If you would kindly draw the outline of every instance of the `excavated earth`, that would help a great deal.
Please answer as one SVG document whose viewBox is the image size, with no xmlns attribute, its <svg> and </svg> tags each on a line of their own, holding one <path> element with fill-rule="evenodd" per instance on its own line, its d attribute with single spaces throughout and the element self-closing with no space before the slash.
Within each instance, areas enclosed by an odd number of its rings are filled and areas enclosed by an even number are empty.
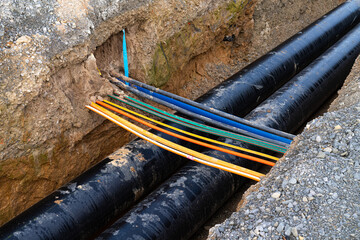
<svg viewBox="0 0 360 240">
<path fill-rule="evenodd" d="M 122 44 L 122 28 L 126 30 L 130 71 L 132 77 L 189 98 L 194 99 L 230 76 L 342 2 L 338 0 L 236 0 L 217 1 L 213 0 L 140 0 L 136 1 L 108 0 L 52 0 L 48 1 L 36 0 L 23 1 L 1 0 L 0 5 L 0 193 L 0 226 L 62 185 L 77 176 L 131 139 L 129 134 L 107 121 L 86 110 L 83 105 L 116 91 L 106 78 L 107 74 L 123 71 Z"/>
</svg>

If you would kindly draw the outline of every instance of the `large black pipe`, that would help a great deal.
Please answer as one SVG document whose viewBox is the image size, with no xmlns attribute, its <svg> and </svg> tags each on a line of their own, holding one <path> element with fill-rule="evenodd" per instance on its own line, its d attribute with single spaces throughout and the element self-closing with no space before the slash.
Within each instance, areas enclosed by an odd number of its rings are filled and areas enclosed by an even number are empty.
<svg viewBox="0 0 360 240">
<path fill-rule="evenodd" d="M 158 239 L 186 239 L 194 233 L 232 194 L 246 179 L 207 166 L 195 163 L 189 163 L 151 194 L 99 236 L 98 239 Z M 349 73 L 354 62 L 360 51 L 360 23 L 347 35 L 284 86 L 258 107 L 245 117 L 247 119 L 256 123 L 286 131 L 294 131 L 304 123 L 321 105 L 325 101 L 340 87 Z M 213 151 L 205 153 L 248 167 L 252 165 L 249 161 Z"/>
<path fill-rule="evenodd" d="M 262 57 L 217 86 L 201 97 L 197 100 L 206 105 L 239 116 L 243 116 L 269 96 L 280 86 L 284 84 L 332 45 L 336 41 L 333 36 L 342 37 L 336 33 L 344 28 L 350 29 L 360 21 L 360 0 L 348 1 L 338 7 L 280 45 Z M 239 108 L 244 100 L 244 97 L 249 104 L 246 108 Z M 239 92 L 243 92 L 245 88 L 246 95 L 237 96 Z"/>
<path fill-rule="evenodd" d="M 97 232 L 130 206 L 142 196 L 157 186 L 187 161 L 142 140 L 137 139 L 124 147 L 74 180 L 41 201 L 3 226 L 0 230 L 0 239 L 85 239 Z M 248 67 L 239 74 L 245 77 L 249 74 L 254 78 L 246 78 L 250 82 L 243 82 L 240 78 L 238 85 L 233 77 L 226 92 L 226 84 L 221 85 L 201 100 L 209 107 L 218 107 L 222 110 L 226 109 L 230 113 L 240 114 L 249 110 L 243 110 L 251 105 L 254 98 L 263 99 L 283 83 L 284 74 L 294 74 L 294 65 L 298 65 L 297 70 L 307 64 L 348 31 L 359 19 L 360 0 L 355 0 L 344 4 L 297 35 Z M 271 72 L 264 68 L 265 64 L 271 66 Z M 273 75 L 270 79 L 265 76 L 269 74 Z M 259 86 L 257 79 L 262 79 Z M 176 142 L 180 140 L 170 139 Z M 305 42 L 309 47 L 304 46 Z M 255 93 L 255 97 L 250 95 Z"/>
</svg>

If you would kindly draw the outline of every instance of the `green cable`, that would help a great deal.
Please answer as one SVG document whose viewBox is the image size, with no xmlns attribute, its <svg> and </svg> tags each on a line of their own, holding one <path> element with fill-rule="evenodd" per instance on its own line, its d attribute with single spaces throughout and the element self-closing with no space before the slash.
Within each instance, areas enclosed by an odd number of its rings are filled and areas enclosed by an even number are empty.
<svg viewBox="0 0 360 240">
<path fill-rule="evenodd" d="M 112 98 L 146 112 L 154 115 L 169 121 L 197 130 L 219 136 L 226 137 L 242 141 L 278 152 L 283 153 L 287 150 L 279 146 L 275 146 L 271 144 L 254 139 L 229 132 L 214 128 L 183 118 L 166 112 L 162 110 L 142 102 L 137 100 L 130 97 L 126 97 L 135 102 L 140 103 L 138 104 L 123 100 L 113 96 L 108 95 Z M 155 112 L 138 105 L 140 104 L 145 106 L 149 108 L 153 109 L 158 112 Z"/>
<path fill-rule="evenodd" d="M 286 152 L 286 148 L 263 141 L 249 137 L 248 137 L 219 129 L 211 127 L 180 117 L 162 110 L 145 103 L 131 97 L 126 96 L 125 98 L 130 99 L 130 100 L 135 102 L 146 107 L 154 110 L 168 116 L 169 117 L 174 118 L 179 120 L 196 126 L 201 128 L 203 129 L 195 128 L 196 129 L 200 131 L 204 131 L 215 135 L 231 138 L 245 142 L 255 145 L 274 150 L 275 151 L 282 152 L 282 153 Z M 216 134 L 213 132 L 216 132 L 220 134 Z M 141 110 L 146 111 L 146 110 L 141 109 Z M 210 131 L 205 131 L 205 130 L 209 130 Z M 131 103 L 126 103 L 129 104 Z"/>
</svg>

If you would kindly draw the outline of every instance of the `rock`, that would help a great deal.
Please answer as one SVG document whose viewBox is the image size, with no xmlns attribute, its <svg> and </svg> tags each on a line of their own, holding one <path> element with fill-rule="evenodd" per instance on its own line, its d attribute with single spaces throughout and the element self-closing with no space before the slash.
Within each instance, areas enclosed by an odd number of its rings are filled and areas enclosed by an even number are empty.
<svg viewBox="0 0 360 240">
<path fill-rule="evenodd" d="M 285 224 L 282 222 L 277 226 L 276 230 L 280 233 L 284 230 Z"/>
<path fill-rule="evenodd" d="M 334 128 L 334 130 L 339 130 L 343 128 L 340 126 L 340 125 L 336 125 Z"/>
<path fill-rule="evenodd" d="M 323 149 L 325 153 L 326 152 L 331 153 L 332 152 L 332 148 L 331 147 L 327 147 Z"/>
<path fill-rule="evenodd" d="M 316 136 L 316 142 L 320 143 L 321 141 L 321 137 L 320 136 Z"/>
<path fill-rule="evenodd" d="M 292 233 L 294 237 L 298 237 L 298 232 L 296 227 L 293 227 L 291 231 L 291 233 Z"/>
<path fill-rule="evenodd" d="M 346 157 L 348 154 L 347 150 L 346 152 L 344 152 L 340 154 L 342 157 Z"/>
<path fill-rule="evenodd" d="M 356 180 L 360 180 L 360 173 L 358 173 L 360 172 L 356 173 L 355 172 L 354 177 Z"/>
<path fill-rule="evenodd" d="M 277 199 L 281 196 L 281 192 L 276 192 L 272 194 L 271 197 L 275 199 Z"/>
<path fill-rule="evenodd" d="M 32 38 L 28 36 L 24 35 L 26 36 L 22 36 L 16 40 L 16 43 L 17 45 L 22 44 L 27 44 L 31 42 Z"/>
<path fill-rule="evenodd" d="M 325 158 L 325 156 L 326 156 L 324 152 L 320 151 L 317 156 L 319 158 Z"/>
<path fill-rule="evenodd" d="M 296 182 L 298 181 L 294 178 L 291 178 L 289 181 L 289 183 L 294 184 L 298 183 Z"/>
<path fill-rule="evenodd" d="M 292 228 L 289 226 L 288 225 L 285 229 L 285 236 L 290 236 L 291 234 Z"/>
</svg>

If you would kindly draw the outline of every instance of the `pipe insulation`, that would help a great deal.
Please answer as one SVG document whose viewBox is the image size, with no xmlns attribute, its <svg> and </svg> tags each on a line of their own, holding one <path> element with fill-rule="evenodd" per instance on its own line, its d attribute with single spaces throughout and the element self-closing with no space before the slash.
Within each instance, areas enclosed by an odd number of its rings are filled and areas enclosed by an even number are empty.
<svg viewBox="0 0 360 240">
<path fill-rule="evenodd" d="M 217 169 L 194 163 L 188 163 L 168 180 L 104 232 L 96 239 L 187 239 L 232 195 L 241 184 L 248 180 Z M 247 120 L 280 130 L 293 132 L 305 122 L 342 84 L 348 75 L 355 60 L 360 52 L 360 23 L 347 35 L 276 92 L 272 96 L 246 116 Z M 214 151 L 208 151 L 204 153 L 248 168 L 254 165 L 243 159 L 237 159 L 232 156 Z"/>
<path fill-rule="evenodd" d="M 80 176 L 42 200 L 0 228 L 0 239 L 85 239 L 97 233 L 142 197 L 153 189 L 166 179 L 187 161 L 173 154 L 159 148 L 143 140 L 136 139 L 102 161 Z M 282 84 L 284 76 L 290 75 L 307 64 L 343 35 L 359 21 L 360 0 L 346 2 L 268 54 L 246 68 L 234 77 L 214 89 L 199 100 L 207 106 L 225 110 L 229 113 L 241 116 L 251 108 L 247 107 L 253 104 L 254 99 L 263 99 Z M 158 135 L 180 144 L 178 139 L 166 137 L 165 134 L 157 133 Z M 273 70 L 269 72 L 264 66 L 268 66 Z M 242 80 L 245 75 L 246 81 Z M 182 126 L 173 125 L 179 128 Z M 305 44 L 310 44 L 307 48 Z"/>
</svg>

